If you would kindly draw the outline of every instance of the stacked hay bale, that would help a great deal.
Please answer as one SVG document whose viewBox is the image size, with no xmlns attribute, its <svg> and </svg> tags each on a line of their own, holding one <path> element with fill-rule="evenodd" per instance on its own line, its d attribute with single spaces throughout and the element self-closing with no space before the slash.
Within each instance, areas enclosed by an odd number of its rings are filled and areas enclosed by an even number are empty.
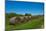
<svg viewBox="0 0 46 31">
<path fill-rule="evenodd" d="M 16 16 L 18 17 L 14 17 L 10 18 L 10 22 L 11 24 L 20 23 L 29 22 L 27 21 L 31 20 L 31 16 Z"/>
</svg>

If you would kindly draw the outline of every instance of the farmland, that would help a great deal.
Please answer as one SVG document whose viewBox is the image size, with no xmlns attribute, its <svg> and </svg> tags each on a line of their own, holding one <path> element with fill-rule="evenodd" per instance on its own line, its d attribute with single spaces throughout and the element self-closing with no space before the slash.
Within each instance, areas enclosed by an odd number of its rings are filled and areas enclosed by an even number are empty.
<svg viewBox="0 0 46 31">
<path fill-rule="evenodd" d="M 31 29 L 43 29 L 44 27 L 44 16 L 42 15 L 32 16 L 31 20 L 30 20 L 27 22 L 19 24 L 11 25 L 9 25 L 9 20 L 11 15 L 9 16 L 10 15 L 6 15 L 6 31 L 9 31 L 13 29 L 14 30 L 20 30 Z"/>
</svg>

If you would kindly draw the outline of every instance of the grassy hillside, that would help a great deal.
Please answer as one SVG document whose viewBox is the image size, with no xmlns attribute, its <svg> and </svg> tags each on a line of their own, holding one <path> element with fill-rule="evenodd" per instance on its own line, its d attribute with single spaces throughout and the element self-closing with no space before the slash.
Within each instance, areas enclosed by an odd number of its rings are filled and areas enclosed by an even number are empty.
<svg viewBox="0 0 46 31">
<path fill-rule="evenodd" d="M 31 20 L 25 23 L 17 24 L 16 23 L 13 27 L 13 25 L 9 25 L 9 18 L 10 17 L 6 16 L 6 31 L 9 31 L 13 29 L 18 30 L 22 29 L 20 30 L 28 29 L 40 29 L 44 28 L 44 17 L 42 16 L 32 16 Z"/>
<path fill-rule="evenodd" d="M 32 20 L 28 22 L 15 27 L 15 29 L 38 29 L 43 27 L 41 27 L 43 24 L 43 17 L 39 17 L 39 18 Z"/>
</svg>

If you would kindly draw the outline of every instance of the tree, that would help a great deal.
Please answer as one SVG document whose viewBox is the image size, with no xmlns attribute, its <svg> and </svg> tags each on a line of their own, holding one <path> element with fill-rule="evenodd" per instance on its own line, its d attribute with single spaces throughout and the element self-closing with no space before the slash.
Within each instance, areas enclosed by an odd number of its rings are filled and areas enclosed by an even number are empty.
<svg viewBox="0 0 46 31">
<path fill-rule="evenodd" d="M 6 13 L 6 16 L 9 18 L 16 16 L 16 13 Z"/>
<path fill-rule="evenodd" d="M 26 13 L 25 16 L 31 16 L 31 14 Z"/>
</svg>

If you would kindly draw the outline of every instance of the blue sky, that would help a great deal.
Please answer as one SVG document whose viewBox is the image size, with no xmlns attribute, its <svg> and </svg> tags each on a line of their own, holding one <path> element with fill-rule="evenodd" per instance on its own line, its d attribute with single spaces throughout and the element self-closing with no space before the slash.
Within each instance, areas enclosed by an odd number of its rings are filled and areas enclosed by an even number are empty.
<svg viewBox="0 0 46 31">
<path fill-rule="evenodd" d="M 23 14 L 28 13 L 34 15 L 42 15 L 44 10 L 44 3 L 34 2 L 26 2 L 14 1 L 7 1 L 5 2 L 6 4 L 5 3 L 6 13 L 12 13 Z"/>
</svg>

